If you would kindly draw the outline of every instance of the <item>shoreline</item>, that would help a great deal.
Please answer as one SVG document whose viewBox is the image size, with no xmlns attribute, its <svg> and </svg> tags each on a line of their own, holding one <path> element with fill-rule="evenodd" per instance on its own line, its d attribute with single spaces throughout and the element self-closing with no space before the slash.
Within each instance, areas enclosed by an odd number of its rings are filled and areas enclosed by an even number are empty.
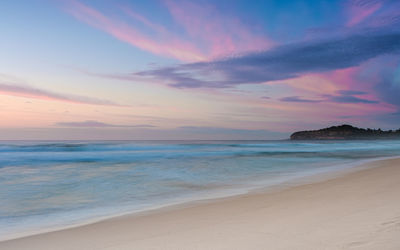
<svg viewBox="0 0 400 250">
<path fill-rule="evenodd" d="M 270 193 L 277 192 L 294 187 L 321 182 L 336 178 L 351 173 L 371 168 L 368 164 L 384 160 L 396 159 L 400 160 L 400 156 L 390 156 L 368 159 L 358 160 L 354 162 L 329 166 L 328 169 L 321 169 L 318 172 L 312 171 L 310 173 L 306 172 L 298 176 L 290 178 L 278 180 L 272 184 L 260 179 L 256 181 L 255 185 L 240 188 L 236 187 L 228 189 L 224 188 L 217 190 L 212 194 L 191 199 L 182 199 L 163 204 L 148 207 L 140 209 L 131 209 L 127 211 L 85 219 L 74 222 L 51 226 L 45 228 L 28 230 L 21 233 L 12 233 L 7 236 L 0 239 L 0 244 L 5 241 L 16 240 L 23 238 L 80 227 L 118 218 L 128 216 L 140 216 L 188 207 L 195 206 L 198 204 L 203 204 L 212 203 L 243 196 L 261 193 L 265 194 Z"/>
<path fill-rule="evenodd" d="M 315 192 L 315 186 L 323 186 L 335 181 L 339 182 L 344 179 L 348 179 L 353 176 L 362 175 L 369 171 L 380 172 L 376 170 L 384 167 L 389 168 L 385 165 L 400 165 L 400 158 L 396 157 L 390 157 L 390 159 L 381 160 L 373 159 L 365 163 L 341 171 L 336 171 L 333 173 L 323 173 L 326 177 L 321 180 L 320 176 L 311 180 L 307 176 L 303 182 L 295 185 L 281 186 L 273 190 L 260 189 L 244 194 L 227 197 L 188 202 L 183 204 L 166 206 L 161 208 L 123 215 L 115 216 L 98 221 L 92 223 L 34 235 L 0 242 L 0 247 L 7 249 L 29 249 L 23 246 L 35 249 L 31 243 L 35 242 L 39 244 L 37 249 L 46 249 L 44 244 L 52 242 L 51 237 L 64 238 L 60 241 L 67 239 L 75 239 L 77 231 L 92 232 L 88 235 L 82 235 L 83 238 L 87 238 L 86 236 L 101 234 L 101 232 L 96 233 L 97 230 L 106 232 L 108 227 L 114 227 L 123 235 L 127 234 L 126 230 L 131 227 L 138 231 L 136 222 L 141 222 L 147 229 L 148 234 L 153 235 L 151 228 L 157 229 L 156 224 L 159 224 L 157 218 L 162 218 L 167 219 L 172 216 L 176 220 L 183 221 L 188 220 L 192 223 L 184 223 L 182 226 L 186 224 L 197 224 L 202 222 L 187 216 L 181 215 L 179 213 L 188 213 L 193 215 L 193 210 L 197 213 L 202 214 L 209 212 L 217 207 L 216 213 L 221 213 L 221 206 L 224 207 L 228 204 L 235 203 L 238 210 L 245 205 L 237 204 L 247 200 L 251 200 L 250 205 L 254 203 L 258 204 L 261 200 L 277 198 L 274 203 L 279 204 L 283 202 L 278 196 L 283 194 L 298 192 L 304 189 L 311 188 L 310 192 Z M 77 245 L 77 250 L 81 247 L 87 249 L 87 243 L 84 239 L 78 239 L 82 244 Z M 113 234 L 106 236 L 104 240 L 108 238 L 112 239 L 119 236 Z M 138 241 L 132 240 L 131 246 L 135 246 Z M 193 238 L 197 238 L 193 235 L 189 235 Z M 278 212 L 273 210 L 272 214 Z M 234 206 L 231 210 L 236 210 Z M 235 218 L 231 218 L 234 222 Z M 101 243 L 98 247 L 102 246 Z"/>
</svg>

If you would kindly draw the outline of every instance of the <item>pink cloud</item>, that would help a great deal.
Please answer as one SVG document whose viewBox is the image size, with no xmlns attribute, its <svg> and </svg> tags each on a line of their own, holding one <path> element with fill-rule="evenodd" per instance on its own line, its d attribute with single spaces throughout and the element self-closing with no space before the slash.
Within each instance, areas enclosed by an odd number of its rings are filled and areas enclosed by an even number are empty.
<svg viewBox="0 0 400 250">
<path fill-rule="evenodd" d="M 118 9 L 125 15 L 135 22 L 128 22 L 116 17 L 112 17 L 76 0 L 68 2 L 66 10 L 77 19 L 105 32 L 120 40 L 145 51 L 148 51 L 154 54 L 170 57 L 186 62 L 203 61 L 208 60 L 214 57 L 228 54 L 265 49 L 271 47 L 273 42 L 264 36 L 257 34 L 252 28 L 245 25 L 237 18 L 224 16 L 219 13 L 210 5 L 205 6 L 194 3 L 184 2 L 176 2 L 166 1 L 165 3 L 174 21 L 183 28 L 186 33 L 185 36 L 177 32 L 171 32 L 168 28 L 153 21 L 125 6 Z"/>
<path fill-rule="evenodd" d="M 147 18 L 140 14 L 134 11 L 127 7 L 121 7 L 122 10 L 130 17 L 138 21 L 152 30 L 157 32 L 161 34 L 166 34 L 168 33 L 167 29 L 163 26 L 153 22 Z"/>
<path fill-rule="evenodd" d="M 364 63 L 363 65 L 334 71 L 321 74 L 322 77 L 328 80 L 334 84 L 338 89 L 343 90 L 347 90 L 351 91 L 354 90 L 359 91 L 363 91 L 369 94 L 363 96 L 372 99 L 379 99 L 375 94 L 374 96 L 375 91 L 373 90 L 374 84 L 373 82 L 366 82 L 360 79 L 360 75 L 366 66 Z"/>
<path fill-rule="evenodd" d="M 182 40 L 176 39 L 171 39 L 171 37 L 164 37 L 161 39 L 152 38 L 144 34 L 136 28 L 135 28 L 120 20 L 110 18 L 97 10 L 77 1 L 70 1 L 67 11 L 79 20 L 108 33 L 118 39 L 146 51 L 159 55 L 169 56 L 184 61 L 197 61 L 205 59 L 204 55 L 195 47 L 191 44 Z M 142 17 L 131 12 L 130 15 L 141 21 L 148 25 L 152 24 Z"/>
<path fill-rule="evenodd" d="M 347 10 L 350 17 L 350 18 L 347 23 L 348 28 L 349 27 L 354 26 L 360 23 L 367 18 L 373 14 L 382 7 L 382 3 L 378 2 L 373 4 L 371 4 L 360 2 L 357 5 L 357 2 L 351 5 L 350 6 L 348 10 Z"/>
<path fill-rule="evenodd" d="M 368 66 L 368 64 L 364 64 L 357 67 L 352 67 L 321 74 L 320 76 L 325 79 L 342 91 L 348 91 L 363 92 L 366 94 L 356 95 L 355 96 L 365 99 L 370 100 L 376 100 L 380 102 L 374 105 L 370 105 L 363 103 L 358 103 L 350 105 L 353 109 L 353 113 L 360 116 L 363 115 L 386 113 L 390 113 L 396 111 L 396 107 L 386 102 L 379 97 L 374 89 L 376 85 L 377 80 L 373 80 L 369 82 L 364 80 L 360 77 L 365 70 Z"/>
<path fill-rule="evenodd" d="M 390 8 L 383 9 L 381 13 L 380 14 L 375 16 L 369 20 L 369 25 L 373 27 L 378 27 L 394 25 L 398 24 L 400 19 L 400 2 L 396 2 L 389 7 Z"/>
<path fill-rule="evenodd" d="M 375 85 L 364 81 L 360 76 L 367 65 L 353 67 L 322 73 L 311 73 L 305 74 L 300 77 L 290 80 L 283 81 L 283 84 L 289 86 L 291 91 L 289 95 L 292 99 L 287 98 L 283 100 L 292 101 L 285 103 L 300 107 L 304 106 L 310 108 L 309 112 L 320 112 L 317 117 L 321 118 L 326 116 L 326 119 L 334 119 L 346 116 L 356 119 L 362 116 L 368 116 L 392 113 L 396 111 L 396 107 L 388 103 L 377 95 L 374 89 Z M 302 111 L 303 114 L 309 111 Z M 279 81 L 274 84 L 280 84 Z M 314 111 L 313 107 L 317 108 Z"/>
<path fill-rule="evenodd" d="M 348 68 L 342 69 L 320 74 L 323 77 L 329 80 L 334 83 L 334 85 L 341 89 L 347 89 L 352 88 L 352 86 L 358 85 L 358 83 L 356 79 L 356 75 L 360 72 L 360 67 L 350 67 Z"/>
<path fill-rule="evenodd" d="M 185 30 L 193 39 L 202 41 L 207 50 L 209 56 L 214 57 L 224 55 L 231 53 L 237 53 L 257 50 L 261 50 L 269 48 L 274 44 L 271 40 L 264 36 L 256 33 L 253 28 L 244 24 L 237 18 L 227 16 L 217 11 L 215 7 L 211 5 L 202 3 L 201 5 L 195 2 L 183 1 L 176 1 L 164 0 L 165 3 L 175 21 L 182 26 Z"/>
</svg>

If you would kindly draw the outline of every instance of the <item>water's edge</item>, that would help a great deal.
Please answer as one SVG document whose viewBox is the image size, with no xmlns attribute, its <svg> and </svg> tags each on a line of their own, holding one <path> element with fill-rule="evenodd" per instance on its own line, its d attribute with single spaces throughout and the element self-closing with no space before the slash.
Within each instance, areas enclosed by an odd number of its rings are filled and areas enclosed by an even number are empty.
<svg viewBox="0 0 400 250">
<path fill-rule="evenodd" d="M 259 194 L 263 194 L 277 192 L 290 188 L 298 187 L 303 185 L 321 182 L 338 178 L 345 175 L 371 168 L 379 167 L 379 164 L 372 164 L 380 161 L 392 159 L 400 159 L 400 155 L 397 156 L 383 157 L 369 159 L 359 160 L 349 163 L 336 165 L 326 171 L 315 172 L 315 171 L 309 173 L 298 177 L 286 180 L 278 181 L 275 184 L 259 182 L 255 185 L 246 189 L 222 189 L 207 196 L 197 197 L 190 199 L 181 200 L 150 207 L 104 216 L 102 216 L 81 221 L 76 223 L 56 226 L 30 231 L 26 231 L 22 233 L 11 234 L 0 238 L 0 243 L 6 241 L 42 234 L 74 228 L 114 219 L 125 216 L 141 216 L 149 214 L 160 213 L 164 211 L 182 208 L 183 207 L 195 206 L 201 203 L 212 203 L 227 199 L 239 197 L 244 195 Z"/>
</svg>

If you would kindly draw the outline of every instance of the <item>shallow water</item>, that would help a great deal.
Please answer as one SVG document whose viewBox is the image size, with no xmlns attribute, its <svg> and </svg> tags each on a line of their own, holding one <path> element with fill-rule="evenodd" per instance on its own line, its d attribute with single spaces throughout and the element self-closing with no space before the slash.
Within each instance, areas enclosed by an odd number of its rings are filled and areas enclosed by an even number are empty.
<svg viewBox="0 0 400 250">
<path fill-rule="evenodd" d="M 154 141 L 60 142 L 0 142 L 0 239 L 31 233 L 40 230 L 77 224 L 87 220 L 129 212 L 140 211 L 165 205 L 206 198 L 243 193 L 255 188 L 265 187 L 292 180 L 296 178 L 351 167 L 361 160 L 400 155 L 400 141 L 316 141 L 298 142 L 288 141 Z"/>
</svg>

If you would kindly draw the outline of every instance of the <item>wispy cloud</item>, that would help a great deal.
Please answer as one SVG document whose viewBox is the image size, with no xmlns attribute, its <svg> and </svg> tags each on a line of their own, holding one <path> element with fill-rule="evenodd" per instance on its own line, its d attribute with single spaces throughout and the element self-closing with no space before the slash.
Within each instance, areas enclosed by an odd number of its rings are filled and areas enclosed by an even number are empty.
<svg viewBox="0 0 400 250">
<path fill-rule="evenodd" d="M 354 29 L 352 28 L 369 27 L 381 27 L 397 25 L 400 23 L 400 2 L 395 0 L 351 0 L 346 2 L 344 10 L 346 15 L 348 16 L 348 20 L 346 24 L 347 28 Z"/>
<path fill-rule="evenodd" d="M 357 104 L 361 103 L 366 104 L 376 104 L 380 101 L 365 99 L 366 98 L 357 97 L 360 96 L 368 94 L 367 93 L 363 91 L 349 90 L 339 90 L 338 92 L 337 90 L 335 95 L 326 94 L 319 97 L 319 99 L 309 99 L 298 96 L 291 96 L 280 98 L 279 100 L 284 102 L 307 103 L 319 103 L 323 102 L 342 103 L 348 103 Z"/>
<path fill-rule="evenodd" d="M 169 33 L 167 29 L 163 26 L 154 22 L 142 15 L 134 11 L 130 8 L 127 6 L 121 7 L 121 9 L 130 17 L 141 23 L 147 27 L 151 30 L 159 33 L 165 35 Z"/>
<path fill-rule="evenodd" d="M 330 100 L 337 103 L 358 103 L 371 104 L 375 104 L 380 102 L 378 101 L 365 99 L 353 96 L 348 95 L 346 96 L 332 96 Z"/>
<path fill-rule="evenodd" d="M 80 104 L 103 105 L 108 106 L 127 107 L 127 106 L 119 104 L 109 100 L 93 98 L 84 96 L 63 94 L 50 91 L 25 85 L 21 85 L 14 83 L 0 82 L 0 94 L 14 96 L 31 98 L 45 100 L 57 101 L 73 103 Z"/>
<path fill-rule="evenodd" d="M 75 0 L 68 2 L 67 11 L 79 20 L 108 33 L 118 39 L 141 49 L 158 55 L 162 55 L 171 57 L 186 61 L 193 61 L 204 60 L 205 58 L 200 51 L 191 44 L 185 41 L 178 39 L 173 39 L 169 37 L 153 38 L 145 34 L 138 29 L 119 19 L 114 19 L 93 8 L 78 1 Z"/>
<path fill-rule="evenodd" d="M 185 1 L 180 0 L 176 1 L 168 0 L 163 0 L 176 23 L 183 27 L 187 34 L 191 37 L 193 41 L 200 42 L 206 46 L 207 54 L 212 57 L 216 57 L 233 53 L 239 53 L 266 49 L 271 47 L 274 43 L 273 41 L 262 34 L 261 30 L 254 30 L 254 27 L 245 24 L 237 17 L 231 17 L 218 10 L 215 6 L 205 2 Z"/>
<path fill-rule="evenodd" d="M 323 101 L 321 100 L 306 99 L 298 96 L 290 96 L 289 97 L 285 97 L 278 99 L 281 101 L 286 102 L 290 102 L 307 103 L 317 103 Z"/>
<path fill-rule="evenodd" d="M 177 26 L 183 27 L 183 32 L 170 29 L 136 12 L 127 6 L 119 7 L 120 17 L 112 16 L 108 14 L 83 3 L 77 0 L 68 1 L 66 11 L 79 20 L 89 25 L 106 32 L 119 40 L 125 42 L 145 51 L 148 51 L 154 54 L 175 58 L 185 62 L 203 61 L 208 60 L 213 57 L 227 54 L 253 50 L 265 49 L 272 46 L 273 42 L 264 35 L 260 35 L 260 32 L 255 32 L 253 27 L 244 24 L 238 19 L 225 16 L 211 5 L 184 1 L 180 2 L 170 1 L 164 1 L 165 5 L 170 13 Z M 130 22 L 122 18 L 123 16 L 128 17 L 136 22 Z M 146 26 L 146 31 L 142 28 Z"/>
<path fill-rule="evenodd" d="M 350 27 L 356 25 L 373 14 L 383 6 L 382 2 L 378 0 L 353 0 L 348 3 L 349 8 L 347 9 L 349 17 L 347 24 Z"/>
<path fill-rule="evenodd" d="M 337 92 L 338 95 L 325 95 L 326 101 L 328 101 L 338 103 L 356 103 L 371 104 L 375 104 L 379 103 L 379 101 L 362 98 L 357 96 L 368 94 L 362 91 L 344 90 L 342 90 Z"/>
<path fill-rule="evenodd" d="M 65 127 L 71 127 L 90 128 L 151 128 L 155 127 L 155 126 L 148 124 L 127 125 L 117 125 L 105 123 L 94 120 L 85 120 L 87 121 L 73 122 L 59 122 L 55 124 L 56 126 Z"/>
<path fill-rule="evenodd" d="M 306 73 L 312 73 L 325 72 L 357 66 L 370 59 L 387 54 L 400 53 L 400 32 L 392 31 L 385 31 L 371 30 L 369 31 L 329 40 L 323 40 L 309 41 L 295 44 L 280 46 L 270 50 L 247 54 L 240 56 L 205 62 L 191 63 L 139 72 L 136 73 L 137 76 L 156 79 L 162 82 L 167 82 L 170 86 L 178 88 L 222 88 L 240 84 L 257 83 L 295 78 Z"/>
</svg>

